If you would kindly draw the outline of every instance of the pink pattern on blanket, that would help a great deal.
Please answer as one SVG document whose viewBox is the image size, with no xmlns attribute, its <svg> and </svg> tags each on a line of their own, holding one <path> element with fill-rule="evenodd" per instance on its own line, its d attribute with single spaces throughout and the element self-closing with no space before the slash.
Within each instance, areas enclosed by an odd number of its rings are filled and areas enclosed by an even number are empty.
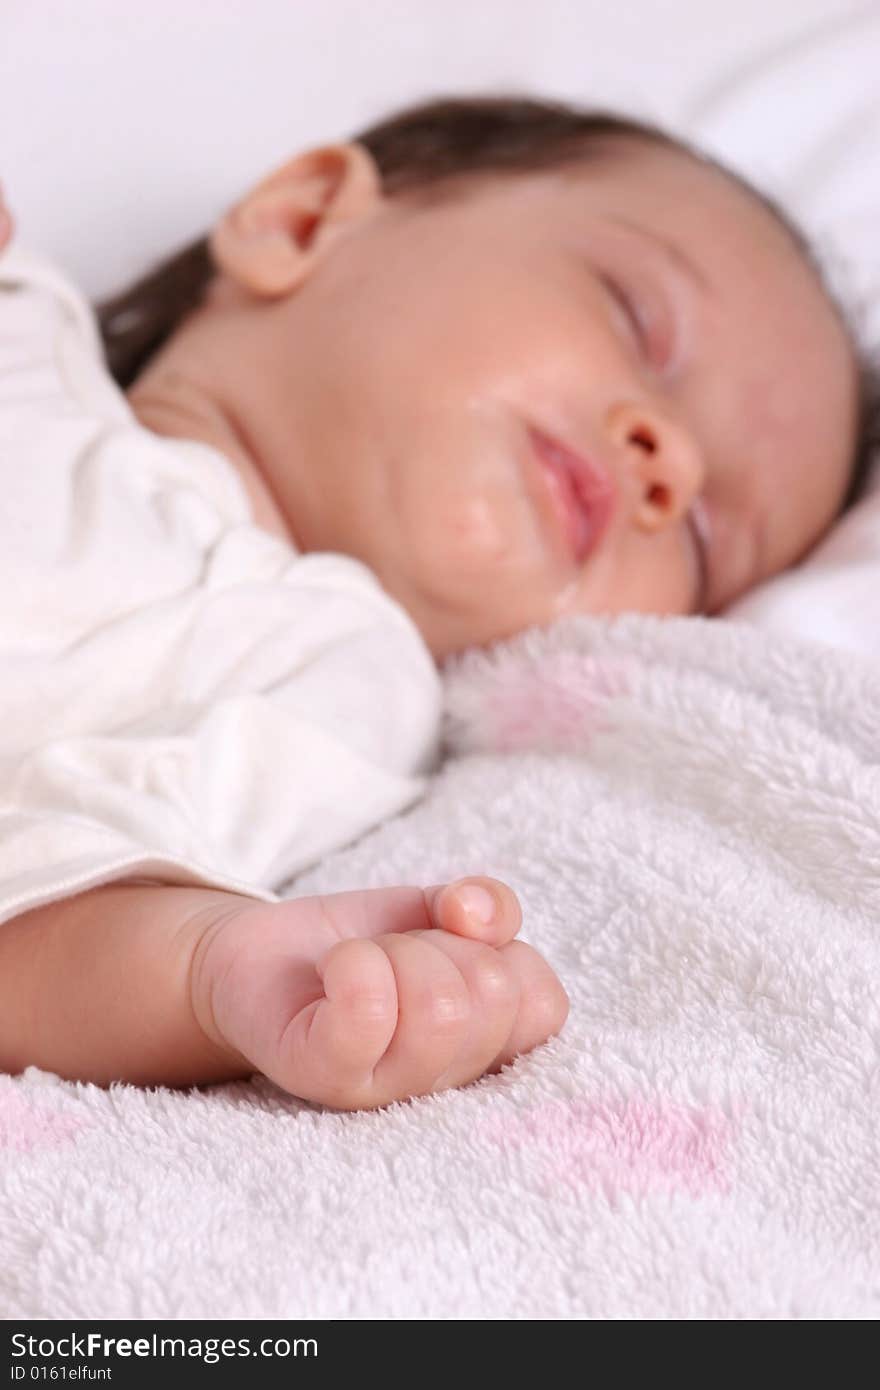
<svg viewBox="0 0 880 1390">
<path fill-rule="evenodd" d="M 37 1106 L 18 1094 L 12 1078 L 0 1076 L 0 1150 L 6 1149 L 22 1153 L 57 1148 L 68 1142 L 82 1130 L 92 1126 L 78 1119 L 54 1112 L 50 1109 Z"/>
<path fill-rule="evenodd" d="M 503 1148 L 524 1151 L 527 1171 L 537 1177 L 542 1191 L 558 1193 L 560 1184 L 604 1194 L 610 1202 L 623 1193 L 639 1197 L 659 1193 L 684 1193 L 695 1198 L 714 1193 L 729 1193 L 728 1154 L 734 1128 L 731 1118 L 714 1107 L 693 1108 L 672 1102 L 653 1103 L 639 1099 L 609 1099 L 598 1101 L 579 1100 L 552 1102 L 503 1119 L 495 1117 L 488 1127 L 491 1138 Z"/>
<path fill-rule="evenodd" d="M 562 751 L 588 746 L 596 733 L 611 726 L 607 716 L 608 707 L 614 697 L 626 693 L 630 687 L 623 665 L 599 660 L 570 649 L 547 655 L 539 669 L 518 671 L 502 688 L 493 690 L 487 697 L 485 715 L 490 746 L 504 752 L 529 749 Z"/>
</svg>

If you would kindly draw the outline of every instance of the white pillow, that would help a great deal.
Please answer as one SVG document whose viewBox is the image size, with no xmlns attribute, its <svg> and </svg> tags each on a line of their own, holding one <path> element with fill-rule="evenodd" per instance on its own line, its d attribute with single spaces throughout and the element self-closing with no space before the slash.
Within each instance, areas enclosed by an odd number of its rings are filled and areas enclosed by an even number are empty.
<svg viewBox="0 0 880 1390">
<path fill-rule="evenodd" d="M 880 13 L 872 6 L 819 25 L 745 67 L 692 103 L 688 115 L 698 143 L 752 179 L 791 211 L 811 238 L 828 266 L 831 283 L 860 326 L 865 343 L 876 352 L 880 343 L 880 83 Z M 758 587 L 728 607 L 723 616 L 880 658 L 880 455 L 875 459 L 866 498 L 845 514 L 801 565 Z"/>
</svg>

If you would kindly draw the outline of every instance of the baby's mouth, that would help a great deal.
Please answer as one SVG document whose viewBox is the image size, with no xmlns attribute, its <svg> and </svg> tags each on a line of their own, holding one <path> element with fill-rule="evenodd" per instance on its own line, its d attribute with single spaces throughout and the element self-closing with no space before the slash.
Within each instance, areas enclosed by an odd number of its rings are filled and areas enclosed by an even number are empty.
<svg viewBox="0 0 880 1390">
<path fill-rule="evenodd" d="M 610 521 L 616 503 L 616 490 L 610 476 L 594 461 L 576 453 L 561 441 L 531 424 L 528 428 L 531 445 L 540 465 L 544 489 L 550 500 L 557 534 L 561 534 L 577 565 L 581 565 L 596 548 Z"/>
</svg>

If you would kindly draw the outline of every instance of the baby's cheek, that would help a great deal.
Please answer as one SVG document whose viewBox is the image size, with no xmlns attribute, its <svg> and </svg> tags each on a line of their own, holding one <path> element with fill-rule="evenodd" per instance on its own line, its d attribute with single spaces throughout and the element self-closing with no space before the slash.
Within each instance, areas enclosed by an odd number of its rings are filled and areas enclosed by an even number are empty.
<svg viewBox="0 0 880 1390">
<path fill-rule="evenodd" d="M 472 569 L 501 562 L 509 559 L 511 548 L 510 536 L 490 499 L 475 496 L 463 500 L 448 510 L 445 539 L 451 553 L 459 563 Z"/>
<path fill-rule="evenodd" d="M 409 577 L 417 580 L 423 592 L 442 604 L 484 613 L 493 608 L 504 607 L 524 590 L 526 578 L 522 553 L 509 527 L 505 527 L 489 502 L 477 497 L 444 505 L 442 500 L 428 508 L 418 528 L 414 527 L 407 537 L 405 551 Z"/>
</svg>

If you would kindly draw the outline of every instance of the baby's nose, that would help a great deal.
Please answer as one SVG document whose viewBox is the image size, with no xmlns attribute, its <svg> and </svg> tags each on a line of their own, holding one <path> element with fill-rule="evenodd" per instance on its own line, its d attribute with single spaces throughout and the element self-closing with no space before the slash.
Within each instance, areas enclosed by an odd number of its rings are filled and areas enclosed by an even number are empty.
<svg viewBox="0 0 880 1390">
<path fill-rule="evenodd" d="M 704 486 L 705 466 L 701 451 L 692 433 L 685 425 L 655 405 L 626 402 L 611 407 L 605 421 L 606 435 L 635 485 L 633 516 L 636 524 L 647 530 L 657 530 L 676 522 L 684 516 Z"/>
</svg>

